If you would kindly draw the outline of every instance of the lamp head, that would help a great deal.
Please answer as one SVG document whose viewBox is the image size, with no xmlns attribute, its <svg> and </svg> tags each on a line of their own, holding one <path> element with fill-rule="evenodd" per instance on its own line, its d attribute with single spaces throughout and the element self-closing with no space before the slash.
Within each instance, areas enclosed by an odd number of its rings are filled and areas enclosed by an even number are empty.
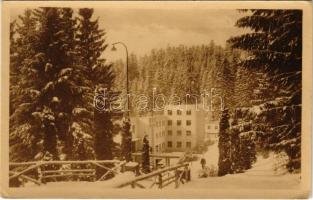
<svg viewBox="0 0 313 200">
<path fill-rule="evenodd" d="M 111 51 L 116 51 L 117 50 L 115 46 L 116 45 L 113 45 Z"/>
</svg>

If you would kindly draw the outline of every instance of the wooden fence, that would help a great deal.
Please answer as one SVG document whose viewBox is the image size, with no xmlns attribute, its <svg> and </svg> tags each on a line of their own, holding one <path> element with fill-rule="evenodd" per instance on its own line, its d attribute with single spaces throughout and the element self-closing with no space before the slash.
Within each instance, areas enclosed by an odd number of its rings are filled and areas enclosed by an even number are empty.
<svg viewBox="0 0 313 200">
<path fill-rule="evenodd" d="M 117 160 L 87 160 L 85 161 L 43 161 L 29 162 L 9 163 L 9 175 L 10 185 L 14 185 L 14 181 L 17 181 L 17 179 L 29 181 L 34 183 L 40 185 L 49 181 L 57 181 L 78 180 L 78 178 L 82 178 L 89 181 L 100 181 L 105 179 L 111 175 L 117 174 L 121 171 L 123 171 L 126 162 Z M 96 176 L 96 168 L 101 170 L 97 170 L 104 173 Z"/>
<path fill-rule="evenodd" d="M 165 161 L 165 166 L 167 167 L 171 165 L 170 161 L 172 160 L 170 159 L 179 159 L 182 157 L 180 156 L 174 155 L 158 154 L 150 154 L 151 161 L 153 161 L 153 159 L 164 159 Z M 132 153 L 132 156 L 133 160 L 139 163 L 141 163 L 142 153 Z M 155 163 L 151 163 L 153 164 L 151 165 L 155 167 Z"/>
<path fill-rule="evenodd" d="M 153 172 L 139 176 L 135 178 L 132 180 L 127 181 L 124 183 L 117 185 L 116 188 L 121 188 L 125 187 L 130 186 L 133 188 L 139 187 L 140 188 L 151 188 L 155 186 L 159 188 L 163 188 L 171 184 L 171 183 L 175 183 L 175 188 L 178 188 L 181 182 L 183 184 L 190 180 L 190 170 L 188 169 L 189 163 L 182 163 L 184 164 L 180 164 L 173 166 L 172 166 L 157 170 Z M 147 184 L 141 183 L 138 182 L 146 182 L 150 183 L 148 186 L 144 186 Z M 151 180 L 152 180 L 152 184 L 151 185 Z"/>
</svg>

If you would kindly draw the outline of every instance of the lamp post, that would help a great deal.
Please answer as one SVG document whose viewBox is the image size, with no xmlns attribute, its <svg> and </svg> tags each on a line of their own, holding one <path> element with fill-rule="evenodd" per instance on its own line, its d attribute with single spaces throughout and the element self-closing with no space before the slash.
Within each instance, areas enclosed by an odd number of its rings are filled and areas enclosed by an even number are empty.
<svg viewBox="0 0 313 200">
<path fill-rule="evenodd" d="M 156 152 L 154 142 L 155 139 L 153 138 L 155 137 L 154 132 L 154 127 L 155 123 L 154 116 L 154 98 L 152 100 L 151 118 L 151 122 L 152 120 L 151 126 L 151 130 L 152 134 L 151 139 L 152 153 Z M 153 89 L 152 93 L 153 97 L 154 97 L 156 91 L 156 87 L 153 87 Z"/>
<path fill-rule="evenodd" d="M 129 85 L 128 70 L 128 61 L 129 59 L 127 46 L 122 42 L 116 42 L 111 45 L 113 45 L 111 50 L 114 51 L 116 51 L 117 50 L 115 46 L 115 45 L 119 44 L 123 46 L 125 48 L 126 54 L 126 86 L 127 102 L 127 118 L 129 118 L 129 95 L 128 97 L 129 93 Z"/>
<path fill-rule="evenodd" d="M 126 45 L 122 42 L 116 42 L 111 45 L 113 45 L 111 50 L 114 51 L 116 51 L 117 50 L 115 46 L 115 45 L 119 44 L 123 46 L 125 48 L 126 54 L 126 86 L 127 106 L 126 115 L 124 119 L 124 126 L 123 130 L 124 132 L 122 142 L 122 159 L 124 159 L 128 162 L 132 160 L 132 154 L 131 156 L 132 150 L 132 135 L 130 131 L 131 125 L 130 126 L 129 109 L 129 87 L 128 68 L 128 50 Z"/>
</svg>

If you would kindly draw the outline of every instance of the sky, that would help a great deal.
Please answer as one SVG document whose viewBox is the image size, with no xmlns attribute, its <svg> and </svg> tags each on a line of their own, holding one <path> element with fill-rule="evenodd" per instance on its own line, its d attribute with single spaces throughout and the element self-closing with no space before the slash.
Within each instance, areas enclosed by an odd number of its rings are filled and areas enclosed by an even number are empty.
<svg viewBox="0 0 313 200">
<path fill-rule="evenodd" d="M 99 25 L 107 32 L 106 37 L 109 44 L 119 41 L 124 42 L 127 46 L 129 51 L 139 55 L 147 54 L 154 48 L 163 48 L 169 46 L 176 46 L 183 44 L 188 46 L 195 45 L 208 44 L 212 40 L 219 45 L 225 46 L 227 39 L 232 36 L 240 34 L 244 31 L 234 26 L 236 22 L 243 15 L 235 10 L 194 10 L 190 9 L 180 10 L 137 9 L 111 9 L 101 10 L 95 9 L 94 16 L 99 16 Z M 121 45 L 116 52 L 111 52 L 109 48 L 105 54 L 109 59 L 115 59 L 123 56 L 124 51 Z"/>
<path fill-rule="evenodd" d="M 234 26 L 237 20 L 244 15 L 235 10 L 209 9 L 204 8 L 200 9 L 189 8 L 179 9 L 174 7 L 166 8 L 130 8 L 126 7 L 120 8 L 116 7 L 94 8 L 94 19 L 98 18 L 100 28 L 106 30 L 106 41 L 110 46 L 104 53 L 104 57 L 111 61 L 125 58 L 125 51 L 122 46 L 117 46 L 117 51 L 111 51 L 112 43 L 120 41 L 126 44 L 130 53 L 134 53 L 140 56 L 147 54 L 154 48 L 163 48 L 169 46 L 177 46 L 182 44 L 187 46 L 207 44 L 212 40 L 218 45 L 225 46 L 227 38 L 241 34 L 245 31 Z M 17 15 L 23 12 L 24 8 L 15 11 L 12 18 L 16 18 Z M 74 10 L 77 11 L 76 7 Z"/>
</svg>

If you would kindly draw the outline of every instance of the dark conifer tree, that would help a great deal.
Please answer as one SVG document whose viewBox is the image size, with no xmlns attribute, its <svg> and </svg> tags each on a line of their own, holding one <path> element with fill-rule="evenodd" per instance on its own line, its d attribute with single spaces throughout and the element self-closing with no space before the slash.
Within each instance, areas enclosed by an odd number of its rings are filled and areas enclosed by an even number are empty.
<svg viewBox="0 0 313 200">
<path fill-rule="evenodd" d="M 54 159 L 58 159 L 58 141 L 62 141 L 66 143 L 70 137 L 68 130 L 70 125 L 72 110 L 80 98 L 79 88 L 75 85 L 73 74 L 67 73 L 66 72 L 74 71 L 74 21 L 72 18 L 73 11 L 68 8 L 42 8 L 26 11 L 24 16 L 20 16 L 21 22 L 17 29 L 16 48 L 14 54 L 16 57 L 15 62 L 18 63 L 19 69 L 18 79 L 20 80 L 16 91 L 22 91 L 13 97 L 14 100 L 18 100 L 20 106 L 13 104 L 11 119 L 12 131 L 10 131 L 10 139 L 14 140 L 17 138 L 28 138 L 22 142 L 31 147 L 27 155 L 23 159 L 33 159 L 34 155 L 46 152 L 51 153 Z M 24 148 L 25 152 L 29 148 Z M 19 132 L 18 136 L 15 131 Z M 22 152 L 19 156 L 23 156 Z"/>
<path fill-rule="evenodd" d="M 130 129 L 130 125 L 131 127 L 130 121 L 126 119 L 123 120 L 122 135 L 122 149 L 121 153 L 122 159 L 127 161 L 128 162 L 132 160 L 132 154 L 131 156 L 132 150 L 132 135 Z"/>
<path fill-rule="evenodd" d="M 66 146 L 66 153 L 68 157 L 71 157 L 72 133 L 68 132 L 71 125 L 71 114 L 76 105 L 81 99 L 81 94 L 80 89 L 75 83 L 75 53 L 74 30 L 75 23 L 73 17 L 73 10 L 69 8 L 41 8 L 35 10 L 34 13 L 37 19 L 41 25 L 39 31 L 38 60 L 34 63 L 34 67 L 38 69 L 42 76 L 39 80 L 42 79 L 40 86 L 41 96 L 40 94 L 38 111 L 32 114 L 37 118 L 41 120 L 43 124 L 44 142 L 44 150 L 49 151 L 55 158 L 57 155 L 56 147 L 57 139 L 65 142 Z"/>
<path fill-rule="evenodd" d="M 150 171 L 150 149 L 149 142 L 147 138 L 147 136 L 145 136 L 143 140 L 142 158 L 142 168 L 144 173 L 149 173 Z"/>
<path fill-rule="evenodd" d="M 84 126 L 88 136 L 93 136 L 95 157 L 100 160 L 109 160 L 113 158 L 112 152 L 113 138 L 113 132 L 112 111 L 109 109 L 113 99 L 114 93 L 112 89 L 115 76 L 112 71 L 112 66 L 105 63 L 105 60 L 102 55 L 107 47 L 104 36 L 105 36 L 105 32 L 99 28 L 98 19 L 94 20 L 92 19 L 93 15 L 93 9 L 85 8 L 79 10 L 79 15 L 78 20 L 79 22 L 77 30 L 77 45 L 78 53 L 80 58 L 79 63 L 80 72 L 82 73 L 81 83 L 84 95 L 84 100 L 85 104 L 81 106 L 89 113 L 93 113 L 93 122 L 87 119 L 91 119 L 87 115 L 85 120 L 81 120 L 83 116 L 77 119 L 83 128 Z M 91 102 L 95 100 L 101 100 L 93 105 Z M 103 173 L 98 170 L 97 174 Z M 92 145 L 88 141 L 87 144 Z"/>
<path fill-rule="evenodd" d="M 30 80 L 25 79 L 22 74 L 26 67 L 28 59 L 35 55 L 34 44 L 33 46 L 30 42 L 36 38 L 35 25 L 36 21 L 31 10 L 25 10 L 24 14 L 19 16 L 17 21 L 11 22 L 10 31 L 10 160 L 19 161 L 30 160 L 34 158 L 38 150 L 37 146 L 38 138 L 37 130 L 31 120 L 28 121 L 27 118 L 32 109 L 31 100 L 26 98 L 34 97 L 38 92 L 34 90 L 24 90 L 32 84 Z M 30 73 L 30 69 L 26 72 Z"/>
<path fill-rule="evenodd" d="M 229 118 L 228 109 L 226 109 L 222 112 L 219 128 L 220 126 L 219 134 L 219 138 L 218 145 L 219 151 L 218 170 L 218 176 L 222 176 L 231 172 L 231 151 L 229 127 L 230 127 L 229 122 Z"/>
<path fill-rule="evenodd" d="M 302 10 L 261 10 L 248 10 L 248 15 L 238 20 L 236 26 L 244 28 L 249 28 L 253 31 L 240 36 L 234 37 L 229 40 L 233 47 L 247 51 L 249 56 L 241 63 L 243 67 L 258 69 L 265 72 L 266 80 L 267 84 L 275 86 L 270 90 L 275 94 L 272 98 L 262 102 L 259 106 L 261 112 L 256 113 L 255 124 L 259 123 L 268 128 L 263 129 L 262 140 L 263 144 L 260 146 L 266 146 L 278 152 L 285 151 L 289 157 L 288 168 L 291 172 L 300 168 L 301 148 L 301 84 L 302 58 Z M 257 88 L 260 92 L 264 88 L 264 84 Z"/>
<path fill-rule="evenodd" d="M 232 118 L 235 120 L 232 123 L 232 125 L 230 131 L 230 136 L 231 150 L 230 148 L 231 154 L 231 172 L 234 173 L 239 173 L 243 171 L 243 167 L 241 166 L 242 154 L 242 149 L 240 137 L 239 135 L 240 133 L 238 126 L 238 122 L 236 118 Z"/>
</svg>

